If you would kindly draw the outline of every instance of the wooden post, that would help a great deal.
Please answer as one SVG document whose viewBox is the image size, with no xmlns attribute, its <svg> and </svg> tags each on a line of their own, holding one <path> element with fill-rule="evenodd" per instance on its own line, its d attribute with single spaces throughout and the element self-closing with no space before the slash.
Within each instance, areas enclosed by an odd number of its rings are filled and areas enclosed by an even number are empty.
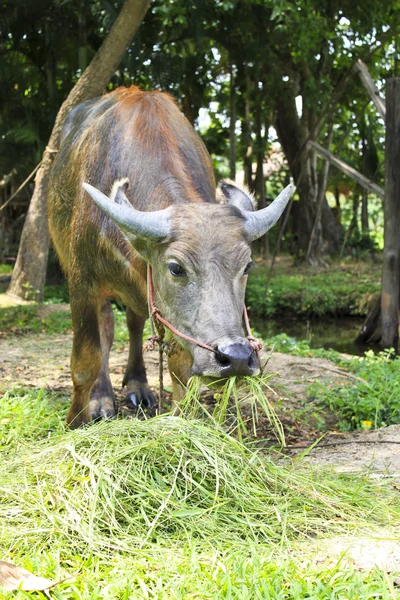
<svg viewBox="0 0 400 600">
<path fill-rule="evenodd" d="M 400 147 L 400 77 L 389 79 L 387 83 L 386 106 L 385 177 L 384 236 L 384 246 L 381 305 L 382 323 L 382 347 L 387 348 L 393 347 L 398 352 L 399 328 L 399 303 L 400 281 Z"/>
</svg>

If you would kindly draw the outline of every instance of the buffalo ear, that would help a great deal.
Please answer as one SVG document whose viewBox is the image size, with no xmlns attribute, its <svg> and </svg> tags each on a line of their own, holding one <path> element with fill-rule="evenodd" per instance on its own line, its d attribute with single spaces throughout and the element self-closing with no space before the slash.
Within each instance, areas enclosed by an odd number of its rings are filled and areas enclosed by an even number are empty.
<svg viewBox="0 0 400 600">
<path fill-rule="evenodd" d="M 251 196 L 249 191 L 248 195 L 246 192 L 232 184 L 225 181 L 223 181 L 219 186 L 227 201 L 227 203 L 234 206 L 242 211 L 255 211 L 255 201 Z"/>
<path fill-rule="evenodd" d="M 132 206 L 127 197 L 126 192 L 129 187 L 129 178 L 123 178 L 125 179 L 118 180 L 113 184 L 110 195 L 110 200 L 115 202 L 118 204 L 124 204 L 130 207 Z"/>
</svg>

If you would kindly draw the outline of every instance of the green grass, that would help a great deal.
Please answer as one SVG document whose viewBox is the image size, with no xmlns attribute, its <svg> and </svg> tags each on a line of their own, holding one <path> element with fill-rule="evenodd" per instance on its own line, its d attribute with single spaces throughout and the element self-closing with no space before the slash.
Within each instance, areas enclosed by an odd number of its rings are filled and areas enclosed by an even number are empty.
<svg viewBox="0 0 400 600">
<path fill-rule="evenodd" d="M 373 597 L 391 598 L 390 583 L 380 569 L 361 571 L 343 557 L 339 561 L 317 560 L 315 542 L 337 534 L 355 535 L 396 526 L 400 521 L 400 497 L 389 486 L 361 476 L 348 477 L 306 467 L 299 458 L 294 464 L 276 464 L 266 456 L 255 452 L 224 432 L 215 424 L 167 416 L 141 421 L 120 420 L 100 423 L 77 431 L 64 431 L 63 422 L 68 399 L 43 392 L 16 390 L 5 395 L 0 406 L 0 539 L 1 557 L 56 581 L 76 572 L 76 577 L 51 591 L 52 597 L 61 599 L 186 598 L 260 599 L 269 598 L 361 599 Z M 45 597 L 16 591 L 5 598 Z"/>
<path fill-rule="evenodd" d="M 270 391 L 269 383 L 273 375 L 263 374 L 257 377 L 245 377 L 241 379 L 233 376 L 227 380 L 214 382 L 209 386 L 215 391 L 214 395 L 215 405 L 210 411 L 200 400 L 201 387 L 205 382 L 199 377 L 192 377 L 189 382 L 184 399 L 180 403 L 181 415 L 189 419 L 205 417 L 218 426 L 223 426 L 230 434 L 234 434 L 241 441 L 248 435 L 257 437 L 257 432 L 260 412 L 269 420 L 279 448 L 285 447 L 285 440 L 283 428 L 273 407 L 265 393 L 267 387 Z"/>
<path fill-rule="evenodd" d="M 59 302 L 48 301 L 45 305 L 33 304 L 0 308 L 0 335 L 4 337 L 12 335 L 25 335 L 37 333 L 59 334 L 66 333 L 72 330 L 71 314 L 69 310 L 57 310 L 57 305 Z M 126 320 L 125 311 L 115 306 L 114 307 L 115 329 L 115 343 L 119 347 L 129 342 L 129 336 L 126 324 Z M 149 321 L 145 325 L 144 337 L 149 336 L 151 334 Z M 46 304 L 50 305 L 54 304 L 54 308 L 46 312 Z"/>
<path fill-rule="evenodd" d="M 372 264 L 352 264 L 348 266 L 332 266 L 326 270 L 314 270 L 310 268 L 303 268 L 290 267 L 286 271 L 279 267 L 271 280 L 267 296 L 264 298 L 264 292 L 267 269 L 259 267 L 254 268 L 250 275 L 247 288 L 247 303 L 254 315 L 269 317 L 277 316 L 308 317 L 335 316 L 364 316 L 368 311 L 372 297 L 380 292 L 380 266 Z"/>
<path fill-rule="evenodd" d="M 0 275 L 7 274 L 11 274 L 13 270 L 13 269 L 12 265 L 3 263 L 0 263 Z"/>
<path fill-rule="evenodd" d="M 351 372 L 357 375 L 359 379 L 340 383 L 329 387 L 319 382 L 314 383 L 308 390 L 310 398 L 317 399 L 319 403 L 329 407 L 338 417 L 338 425 L 341 430 L 360 429 L 371 429 L 400 423 L 400 407 L 399 384 L 400 358 L 395 358 L 390 351 L 383 352 L 376 354 L 369 350 L 362 359 L 357 357 L 342 363 Z"/>
<path fill-rule="evenodd" d="M 22 335 L 34 333 L 65 333 L 72 329 L 71 316 L 69 311 L 51 311 L 47 316 L 41 316 L 41 306 L 34 304 L 30 305 L 6 307 L 0 310 L 0 333 L 2 336 L 17 335 Z"/>
</svg>

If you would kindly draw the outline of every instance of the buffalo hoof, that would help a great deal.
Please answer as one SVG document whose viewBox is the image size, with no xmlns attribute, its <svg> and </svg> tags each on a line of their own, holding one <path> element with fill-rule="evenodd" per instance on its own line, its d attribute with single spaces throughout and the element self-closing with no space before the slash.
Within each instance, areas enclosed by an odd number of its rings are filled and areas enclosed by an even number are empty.
<svg viewBox="0 0 400 600">
<path fill-rule="evenodd" d="M 156 396 L 151 390 L 147 383 L 145 383 L 134 381 L 130 381 L 127 385 L 124 404 L 131 410 L 136 411 L 140 408 L 147 411 L 150 414 L 154 414 L 158 405 L 158 401 Z"/>
<path fill-rule="evenodd" d="M 116 412 L 115 406 L 113 398 L 105 397 L 95 398 L 90 398 L 90 409 L 91 413 L 92 421 L 96 421 L 100 420 L 113 418 L 115 416 Z"/>
</svg>

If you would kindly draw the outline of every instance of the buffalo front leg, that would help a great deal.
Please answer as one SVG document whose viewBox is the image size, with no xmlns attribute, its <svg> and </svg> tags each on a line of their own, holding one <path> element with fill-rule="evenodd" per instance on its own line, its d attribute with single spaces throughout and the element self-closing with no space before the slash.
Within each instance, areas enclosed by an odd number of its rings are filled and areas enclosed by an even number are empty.
<svg viewBox="0 0 400 600">
<path fill-rule="evenodd" d="M 145 322 L 144 318 L 136 314 L 128 307 L 126 311 L 127 324 L 129 335 L 129 353 L 128 362 L 123 380 L 123 384 L 126 388 L 125 399 L 128 405 L 136 411 L 140 406 L 153 412 L 157 405 L 157 399 L 147 383 L 147 379 L 143 356 L 143 330 Z"/>
<path fill-rule="evenodd" d="M 71 312 L 74 335 L 71 359 L 71 372 L 73 384 L 73 400 L 67 418 L 67 423 L 72 428 L 76 428 L 83 424 L 89 423 L 92 419 L 99 416 L 99 408 L 103 403 L 99 402 L 99 394 L 103 388 L 101 382 L 108 378 L 108 361 L 107 365 L 107 372 L 103 367 L 108 359 L 108 352 L 104 353 L 107 336 L 105 330 L 106 326 L 108 309 L 97 296 L 92 299 L 87 295 L 79 295 L 74 292 L 71 296 Z M 90 401 L 92 389 L 95 394 L 93 410 Z M 108 415 L 114 414 L 113 408 Z"/>
<path fill-rule="evenodd" d="M 108 300 L 103 300 L 99 320 L 100 339 L 101 345 L 102 359 L 100 371 L 91 391 L 90 398 L 90 407 L 92 419 L 112 418 L 115 414 L 115 398 L 109 374 L 109 356 L 114 337 L 114 317 L 110 301 Z"/>
</svg>

